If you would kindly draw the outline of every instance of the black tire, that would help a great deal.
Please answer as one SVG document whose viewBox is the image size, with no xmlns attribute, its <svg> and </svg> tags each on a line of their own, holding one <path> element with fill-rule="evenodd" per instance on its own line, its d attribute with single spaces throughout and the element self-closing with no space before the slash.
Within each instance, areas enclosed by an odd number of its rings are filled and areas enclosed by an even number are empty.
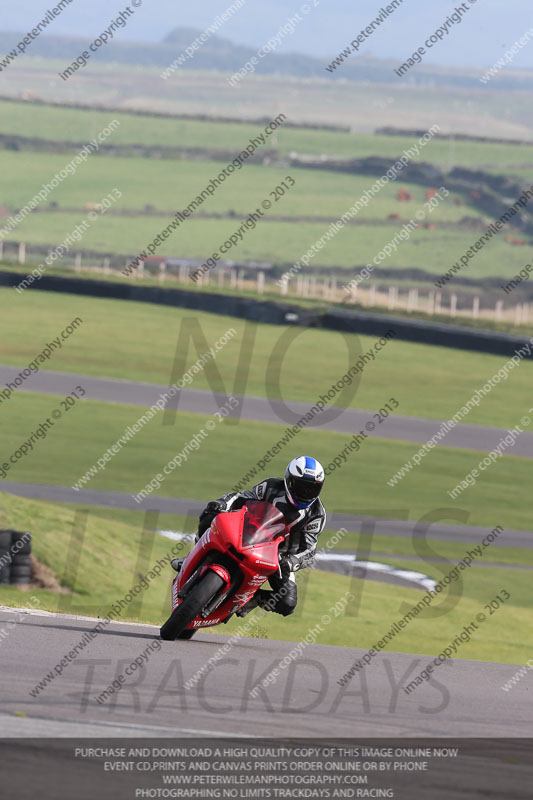
<svg viewBox="0 0 533 800">
<path fill-rule="evenodd" d="M 31 566 L 20 566 L 12 565 L 10 571 L 11 575 L 11 579 L 22 577 L 31 577 Z"/>
<path fill-rule="evenodd" d="M 178 638 L 190 638 L 196 631 L 192 631 L 190 636 L 182 634 L 188 634 L 187 625 L 195 619 L 220 589 L 225 585 L 221 577 L 211 570 L 209 570 L 175 610 L 165 624 L 161 627 L 160 632 L 161 640 L 172 641 Z"/>
<path fill-rule="evenodd" d="M 9 551 L 11 547 L 12 537 L 12 532 L 5 530 L 0 530 L 0 550 Z"/>
<path fill-rule="evenodd" d="M 176 639 L 185 640 L 189 640 L 196 634 L 198 629 L 186 629 L 177 635 Z"/>
<path fill-rule="evenodd" d="M 29 567 L 31 568 L 31 556 L 23 554 L 21 555 L 18 554 L 13 556 L 12 561 L 12 568 L 16 568 Z"/>
<path fill-rule="evenodd" d="M 5 567 L 1 569 L 0 570 L 0 585 L 9 584 L 10 582 L 10 569 L 9 567 Z"/>
<path fill-rule="evenodd" d="M 31 552 L 31 534 L 28 532 L 22 532 L 12 531 L 12 547 L 16 552 L 16 556 L 23 555 L 29 555 Z M 21 541 L 23 543 L 20 547 L 18 546 Z"/>
</svg>

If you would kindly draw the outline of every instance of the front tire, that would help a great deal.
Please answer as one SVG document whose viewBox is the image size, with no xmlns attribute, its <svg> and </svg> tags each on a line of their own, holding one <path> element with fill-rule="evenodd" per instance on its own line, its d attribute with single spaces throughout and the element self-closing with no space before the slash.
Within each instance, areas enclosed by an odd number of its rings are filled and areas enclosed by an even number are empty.
<svg viewBox="0 0 533 800">
<path fill-rule="evenodd" d="M 190 639 L 197 630 L 187 630 L 187 626 L 199 615 L 204 608 L 224 585 L 223 579 L 210 569 L 189 593 L 182 602 L 173 612 L 170 617 L 160 630 L 160 638 L 167 641 L 172 641 L 177 638 L 184 639 Z"/>
</svg>

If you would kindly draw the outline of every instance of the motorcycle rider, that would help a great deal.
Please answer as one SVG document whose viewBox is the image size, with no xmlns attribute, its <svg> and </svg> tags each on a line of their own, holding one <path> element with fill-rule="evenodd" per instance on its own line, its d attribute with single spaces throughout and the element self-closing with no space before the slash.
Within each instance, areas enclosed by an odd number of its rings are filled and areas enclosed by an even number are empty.
<svg viewBox="0 0 533 800">
<path fill-rule="evenodd" d="M 273 592 L 260 589 L 256 594 L 236 615 L 244 616 L 259 604 L 286 617 L 293 613 L 297 603 L 297 589 L 294 572 L 312 565 L 319 535 L 325 526 L 326 512 L 319 498 L 324 482 L 324 469 L 316 459 L 308 456 L 298 456 L 289 462 L 283 479 L 269 478 L 256 485 L 250 490 L 229 493 L 214 501 L 209 502 L 200 516 L 196 542 L 200 539 L 218 513 L 241 509 L 248 498 L 268 502 L 281 510 L 287 520 L 290 533 L 280 549 L 279 561 L 280 573 L 271 575 L 269 581 Z M 185 559 L 173 559 L 170 564 L 178 573 Z"/>
</svg>

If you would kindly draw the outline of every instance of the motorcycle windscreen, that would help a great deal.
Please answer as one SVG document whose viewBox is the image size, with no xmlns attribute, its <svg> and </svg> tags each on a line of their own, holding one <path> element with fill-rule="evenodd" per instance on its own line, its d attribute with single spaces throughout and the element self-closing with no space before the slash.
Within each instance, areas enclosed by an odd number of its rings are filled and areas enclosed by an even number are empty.
<svg viewBox="0 0 533 800">
<path fill-rule="evenodd" d="M 288 533 L 287 521 L 281 511 L 268 502 L 252 500 L 248 500 L 241 510 L 244 511 L 242 542 L 243 548 L 255 546 L 273 541 L 278 538 L 284 538 Z"/>
</svg>

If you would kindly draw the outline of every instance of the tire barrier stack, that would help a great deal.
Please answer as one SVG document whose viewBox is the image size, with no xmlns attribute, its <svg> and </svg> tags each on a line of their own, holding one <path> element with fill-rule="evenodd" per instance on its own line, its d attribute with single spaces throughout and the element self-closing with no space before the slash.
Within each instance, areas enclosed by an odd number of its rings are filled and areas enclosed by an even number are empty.
<svg viewBox="0 0 533 800">
<path fill-rule="evenodd" d="M 30 584 L 32 575 L 31 560 L 31 533 L 11 530 L 0 530 L 0 585 L 13 584 Z"/>
</svg>

